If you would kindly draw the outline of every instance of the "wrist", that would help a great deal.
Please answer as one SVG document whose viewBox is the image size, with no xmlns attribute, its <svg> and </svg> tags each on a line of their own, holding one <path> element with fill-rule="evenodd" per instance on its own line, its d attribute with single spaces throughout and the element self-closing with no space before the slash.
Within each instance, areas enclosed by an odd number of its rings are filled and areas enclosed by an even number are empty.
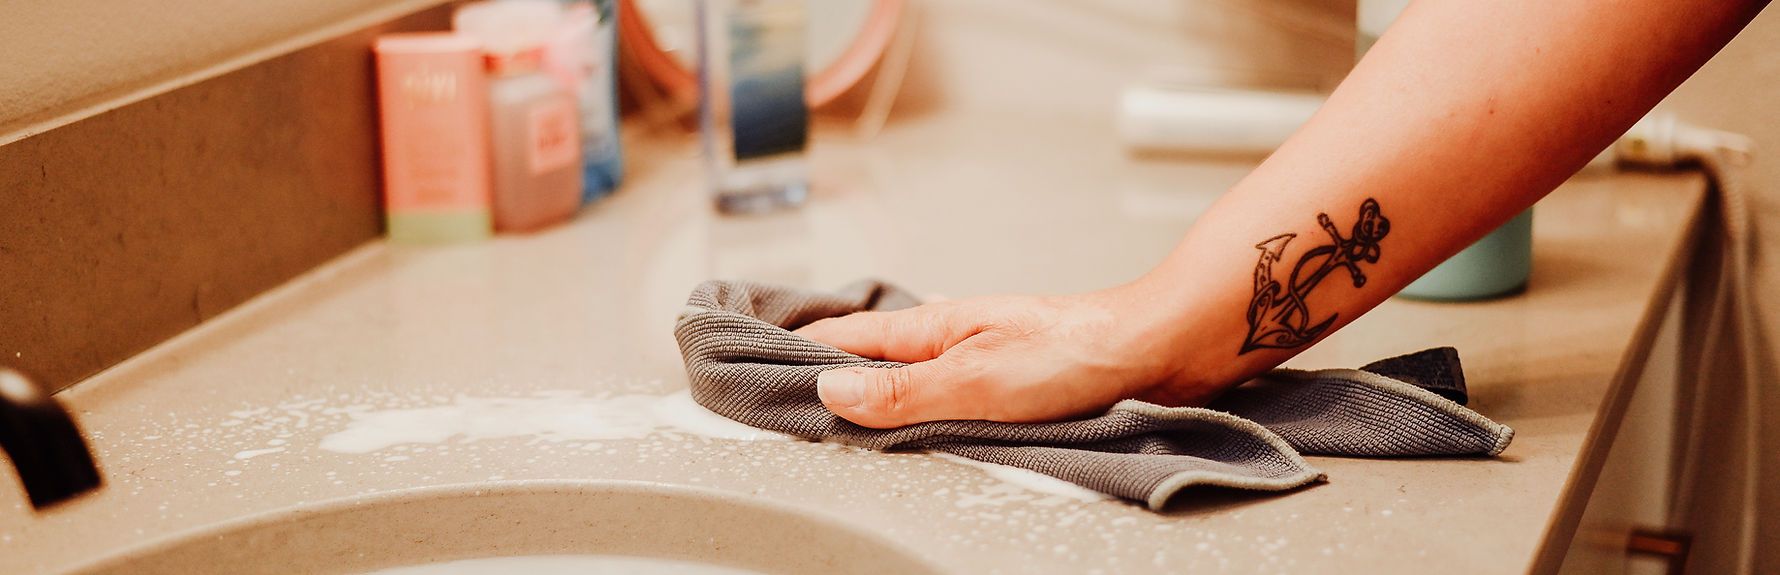
<svg viewBox="0 0 1780 575">
<path fill-rule="evenodd" d="M 1236 353 L 1244 332 L 1231 330 L 1228 326 L 1242 323 L 1240 301 L 1223 308 L 1215 293 L 1196 292 L 1196 288 L 1209 287 L 1200 282 L 1173 279 L 1161 273 L 1152 273 L 1133 282 L 1107 291 L 1116 306 L 1115 315 L 1122 324 L 1135 362 L 1146 367 L 1147 374 L 1132 382 L 1124 395 L 1165 405 L 1203 405 L 1240 381 L 1243 367 L 1250 361 L 1239 360 Z"/>
</svg>

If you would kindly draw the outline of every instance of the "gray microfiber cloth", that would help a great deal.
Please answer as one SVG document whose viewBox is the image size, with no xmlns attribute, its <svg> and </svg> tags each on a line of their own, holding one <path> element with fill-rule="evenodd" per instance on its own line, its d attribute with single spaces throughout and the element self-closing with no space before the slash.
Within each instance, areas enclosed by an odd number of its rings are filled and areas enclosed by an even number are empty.
<svg viewBox="0 0 1780 575">
<path fill-rule="evenodd" d="M 837 293 L 817 293 L 744 282 L 712 281 L 695 288 L 674 330 L 685 361 L 694 400 L 715 412 L 753 426 L 815 440 L 836 442 L 880 450 L 928 450 L 1035 471 L 1118 497 L 1143 501 L 1157 510 L 1185 486 L 1206 485 L 1269 491 L 1292 489 L 1325 478 L 1299 454 L 1372 457 L 1423 456 L 1492 456 L 1504 451 L 1514 432 L 1459 404 L 1466 398 L 1455 351 L 1441 347 L 1368 365 L 1364 369 L 1276 370 L 1230 391 L 1207 408 L 1170 408 L 1135 400 L 1123 400 L 1098 417 L 1068 422 L 1015 424 L 984 421 L 936 421 L 887 430 L 860 427 L 833 414 L 817 399 L 816 384 L 818 373 L 841 366 L 900 367 L 900 363 L 869 360 L 796 335 L 789 331 L 817 320 L 864 310 L 894 310 L 919 304 L 911 294 L 879 281 L 862 282 Z"/>
</svg>

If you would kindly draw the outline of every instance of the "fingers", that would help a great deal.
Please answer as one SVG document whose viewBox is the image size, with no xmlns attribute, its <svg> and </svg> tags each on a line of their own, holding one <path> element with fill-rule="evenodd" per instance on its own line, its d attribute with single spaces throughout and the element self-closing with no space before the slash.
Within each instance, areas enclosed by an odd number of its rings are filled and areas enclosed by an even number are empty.
<svg viewBox="0 0 1780 575">
<path fill-rule="evenodd" d="M 817 389 L 819 398 L 830 411 L 861 426 L 884 429 L 928 421 L 958 419 L 985 419 L 988 412 L 987 397 L 980 392 L 981 386 L 970 385 L 970 375 L 952 361 L 942 357 L 936 360 L 912 364 L 899 368 L 842 368 L 826 371 L 819 375 Z"/>
<path fill-rule="evenodd" d="M 978 332 L 976 324 L 965 320 L 952 306 L 930 304 L 908 309 L 888 312 L 860 312 L 841 317 L 819 320 L 795 331 L 799 335 L 863 357 L 907 363 L 922 362 L 937 358 L 948 349 Z"/>
</svg>

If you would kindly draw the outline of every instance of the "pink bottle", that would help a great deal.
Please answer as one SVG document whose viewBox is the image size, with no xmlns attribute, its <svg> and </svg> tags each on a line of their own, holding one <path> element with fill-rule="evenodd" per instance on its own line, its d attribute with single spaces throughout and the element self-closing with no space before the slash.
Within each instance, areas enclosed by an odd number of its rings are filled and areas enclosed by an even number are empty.
<svg viewBox="0 0 1780 575">
<path fill-rule="evenodd" d="M 478 240 L 490 236 L 490 182 L 487 90 L 479 41 L 448 33 L 385 34 L 374 43 L 377 62 L 382 134 L 387 229 L 392 242 L 435 243 Z"/>
<path fill-rule="evenodd" d="M 554 0 L 508 0 L 499 2 L 481 2 L 464 5 L 454 14 L 454 28 L 482 40 L 489 77 L 490 152 L 492 157 L 494 225 L 498 232 L 537 230 L 570 218 L 579 207 L 582 189 L 579 117 L 573 92 L 542 71 L 543 47 L 557 29 L 562 8 Z"/>
</svg>

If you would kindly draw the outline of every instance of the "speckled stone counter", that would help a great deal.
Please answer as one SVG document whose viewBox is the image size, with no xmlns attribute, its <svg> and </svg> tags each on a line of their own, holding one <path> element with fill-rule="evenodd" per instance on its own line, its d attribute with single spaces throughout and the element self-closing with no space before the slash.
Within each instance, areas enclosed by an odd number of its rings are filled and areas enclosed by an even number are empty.
<svg viewBox="0 0 1780 575">
<path fill-rule="evenodd" d="M 427 249 L 372 244 L 60 395 L 80 415 L 109 483 L 102 492 L 38 517 L 11 488 L 0 494 L 0 573 L 54 572 L 114 551 L 269 510 L 422 486 L 555 480 L 611 479 L 698 486 L 789 503 L 868 528 L 961 572 L 1303 571 L 1505 573 L 1527 569 L 1639 319 L 1658 292 L 1702 199 L 1703 181 L 1694 175 L 1610 175 L 1572 181 L 1538 207 L 1533 283 L 1525 294 L 1484 304 L 1440 304 L 1393 300 L 1293 362 L 1298 367 L 1347 366 L 1440 344 L 1461 349 L 1477 410 L 1518 430 L 1515 442 L 1499 460 L 1310 458 L 1331 480 L 1285 496 L 1250 496 L 1217 491 L 1190 492 L 1162 514 L 1122 501 L 1085 501 L 1005 483 L 979 469 L 920 454 L 882 454 L 807 442 L 734 440 L 668 432 L 595 442 L 519 437 L 455 440 L 349 454 L 321 447 L 362 410 L 438 406 L 468 398 L 547 397 L 551 394 L 670 393 L 686 387 L 670 327 L 690 287 L 707 278 L 743 278 L 826 288 L 871 275 L 951 298 L 1008 291 L 1059 292 L 1093 289 L 1129 279 L 1159 260 L 1203 209 L 1250 168 L 1248 164 L 1141 161 L 1124 157 L 1105 123 L 979 114 L 917 118 L 896 124 L 868 144 L 819 136 L 813 202 L 801 211 L 749 218 L 718 218 L 704 199 L 695 144 L 685 137 L 638 138 L 628 152 L 633 177 L 622 193 L 560 230 L 469 246 Z"/>
</svg>

